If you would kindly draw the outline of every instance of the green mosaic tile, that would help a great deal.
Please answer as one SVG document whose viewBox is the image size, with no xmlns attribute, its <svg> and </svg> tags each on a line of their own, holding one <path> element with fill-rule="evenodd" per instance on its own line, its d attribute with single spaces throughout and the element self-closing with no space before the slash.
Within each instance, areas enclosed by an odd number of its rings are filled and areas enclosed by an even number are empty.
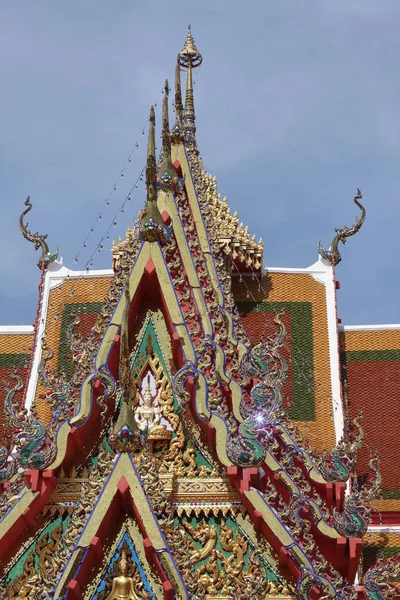
<svg viewBox="0 0 400 600">
<path fill-rule="evenodd" d="M 387 361 L 400 361 L 400 350 L 372 350 L 370 351 L 349 351 L 345 352 L 345 357 L 348 362 L 364 362 Z"/>
<path fill-rule="evenodd" d="M 382 490 L 382 499 L 389 500 L 395 500 L 400 499 L 400 491 L 398 490 Z"/>
<path fill-rule="evenodd" d="M 26 368 L 29 366 L 30 356 L 29 354 L 0 354 L 0 368 Z"/>
</svg>

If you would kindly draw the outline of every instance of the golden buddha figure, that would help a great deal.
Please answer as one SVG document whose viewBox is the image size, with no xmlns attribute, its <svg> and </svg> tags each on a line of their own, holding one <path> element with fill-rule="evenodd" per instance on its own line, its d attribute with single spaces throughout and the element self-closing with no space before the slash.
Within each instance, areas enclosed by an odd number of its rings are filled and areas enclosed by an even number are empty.
<svg viewBox="0 0 400 600">
<path fill-rule="evenodd" d="M 125 550 L 122 550 L 121 557 L 118 566 L 119 575 L 113 579 L 111 594 L 105 600 L 142 600 L 135 592 L 133 579 L 127 575 L 128 569 L 128 564 Z"/>
<path fill-rule="evenodd" d="M 148 375 L 147 386 L 143 394 L 138 391 L 138 398 L 142 400 L 142 403 L 137 406 L 134 413 L 135 420 L 141 432 L 146 432 L 147 430 L 149 436 L 156 438 L 157 435 L 164 434 L 167 429 L 165 425 L 161 423 L 161 409 L 153 404 L 157 397 L 157 394 L 153 395 L 150 386 L 150 375 Z"/>
</svg>

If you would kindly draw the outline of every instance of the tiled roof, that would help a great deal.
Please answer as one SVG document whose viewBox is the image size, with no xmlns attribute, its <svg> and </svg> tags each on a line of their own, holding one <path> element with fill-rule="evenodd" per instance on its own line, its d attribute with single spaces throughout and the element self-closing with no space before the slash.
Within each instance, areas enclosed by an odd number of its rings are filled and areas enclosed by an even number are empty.
<svg viewBox="0 0 400 600">
<path fill-rule="evenodd" d="M 33 338 L 33 332 L 24 333 L 11 331 L 15 328 L 11 328 L 8 332 L 3 331 L 7 328 L 2 328 L 0 335 L 0 396 L 1 400 L 0 405 L 0 446 L 4 440 L 5 431 L 4 414 L 4 400 L 7 393 L 7 389 L 14 385 L 11 375 L 14 372 L 21 377 L 26 385 L 27 381 Z M 14 396 L 16 401 L 22 402 L 24 391 L 23 389 Z"/>
<path fill-rule="evenodd" d="M 111 278 L 106 276 L 93 276 L 89 278 L 67 278 L 58 286 L 50 290 L 49 294 L 47 314 L 43 316 L 46 320 L 46 330 L 45 337 L 47 346 L 55 353 L 48 362 L 48 366 L 54 371 L 58 373 L 65 371 L 67 375 L 71 373 L 72 362 L 69 357 L 70 351 L 67 335 L 68 329 L 71 325 L 77 312 L 80 316 L 80 323 L 76 331 L 83 336 L 87 335 L 95 322 L 109 287 Z M 47 423 L 51 420 L 50 408 L 43 397 L 45 390 L 39 382 L 36 390 L 35 403 L 40 419 Z"/>
<path fill-rule="evenodd" d="M 400 553 L 400 533 L 394 532 L 371 533 L 370 532 L 365 535 L 363 542 L 363 572 L 367 571 L 377 561 L 378 557 L 383 555 L 385 558 L 398 556 Z"/>
<path fill-rule="evenodd" d="M 332 399 L 327 314 L 326 291 L 325 286 L 308 273 L 272 272 L 264 278 L 262 287 L 255 279 L 247 278 L 241 284 L 237 277 L 233 282 L 232 289 L 247 332 L 254 343 L 258 342 L 262 333 L 269 333 L 276 327 L 273 322 L 274 314 L 281 309 L 285 310 L 284 322 L 288 330 L 286 359 L 291 362 L 288 379 L 283 391 L 283 397 L 288 398 L 291 405 L 289 413 L 314 447 L 319 450 L 335 446 L 335 433 L 332 412 Z"/>
<path fill-rule="evenodd" d="M 364 443 L 358 457 L 357 470 L 360 476 L 368 474 L 369 448 L 377 448 L 380 456 L 383 494 L 382 500 L 375 501 L 374 505 L 381 510 L 392 511 L 400 511 L 400 485 L 399 481 L 400 463 L 398 447 L 398 424 L 400 420 L 400 329 L 355 330 L 347 329 L 341 333 L 341 357 L 347 373 L 350 418 L 354 418 L 359 412 L 363 412 L 362 426 L 364 430 Z"/>
</svg>

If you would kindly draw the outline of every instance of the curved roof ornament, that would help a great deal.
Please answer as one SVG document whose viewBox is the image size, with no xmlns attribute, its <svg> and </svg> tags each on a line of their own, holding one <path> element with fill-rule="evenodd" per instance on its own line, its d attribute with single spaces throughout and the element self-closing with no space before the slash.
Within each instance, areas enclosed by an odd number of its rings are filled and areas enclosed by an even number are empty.
<svg viewBox="0 0 400 600">
<path fill-rule="evenodd" d="M 36 251 L 40 248 L 42 253 L 36 265 L 41 269 L 46 269 L 50 263 L 55 261 L 59 255 L 59 248 L 56 252 L 50 253 L 46 240 L 48 236 L 47 234 L 43 235 L 36 232 L 32 234 L 28 228 L 29 222 L 24 223 L 24 217 L 32 208 L 32 204 L 30 201 L 30 196 L 28 196 L 25 202 L 26 210 L 21 215 L 19 219 L 19 226 L 22 233 L 23 237 L 34 244 Z"/>
<path fill-rule="evenodd" d="M 335 228 L 336 235 L 331 244 L 329 250 L 323 247 L 319 240 L 318 251 L 321 257 L 329 261 L 335 266 L 341 261 L 341 255 L 338 248 L 339 241 L 345 244 L 348 237 L 352 236 L 358 232 L 364 222 L 366 215 L 365 209 L 359 201 L 362 197 L 361 191 L 357 187 L 357 193 L 353 200 L 356 205 L 361 209 L 361 218 L 356 217 L 356 223 L 350 227 L 345 226 L 342 228 Z"/>
</svg>

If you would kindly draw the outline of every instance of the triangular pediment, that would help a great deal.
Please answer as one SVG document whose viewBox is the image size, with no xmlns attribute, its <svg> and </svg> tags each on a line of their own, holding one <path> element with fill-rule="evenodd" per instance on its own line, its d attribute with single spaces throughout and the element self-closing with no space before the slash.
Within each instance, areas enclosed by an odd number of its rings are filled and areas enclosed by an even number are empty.
<svg viewBox="0 0 400 600">
<path fill-rule="evenodd" d="M 91 512 L 57 586 L 55 597 L 76 598 L 90 598 L 85 589 L 92 584 L 93 571 L 98 563 L 99 557 L 114 551 L 108 547 L 109 540 L 119 540 L 121 528 L 128 527 L 131 537 L 131 542 L 138 568 L 158 573 L 158 583 L 152 585 L 158 590 L 162 590 L 162 597 L 168 600 L 173 598 L 173 589 L 179 590 L 181 596 L 186 597 L 185 588 L 171 553 L 166 546 L 166 542 L 145 492 L 138 472 L 129 454 L 123 453 L 118 456 Z M 103 569 L 100 578 L 104 579 L 107 569 Z M 133 522 L 125 524 L 127 515 Z M 166 571 L 171 581 L 165 576 Z"/>
</svg>

